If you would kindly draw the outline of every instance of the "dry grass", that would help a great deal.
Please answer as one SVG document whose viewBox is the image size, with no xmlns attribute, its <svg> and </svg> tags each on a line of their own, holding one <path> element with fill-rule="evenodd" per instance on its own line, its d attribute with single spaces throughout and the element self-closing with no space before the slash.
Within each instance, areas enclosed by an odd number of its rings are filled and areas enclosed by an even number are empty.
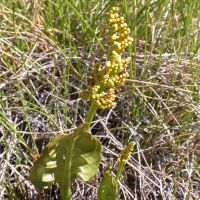
<svg viewBox="0 0 200 200">
<path fill-rule="evenodd" d="M 200 85 L 200 54 L 199 50 L 200 42 L 199 37 L 200 23 L 198 13 L 199 4 L 197 0 L 193 3 L 187 0 L 185 6 L 177 2 L 168 7 L 167 1 L 151 3 L 138 1 L 136 12 L 130 1 L 121 1 L 125 16 L 130 17 L 130 22 L 136 45 L 129 52 L 132 56 L 132 62 L 130 68 L 131 77 L 127 82 L 127 86 L 119 89 L 117 106 L 110 110 L 98 111 L 91 130 L 103 143 L 103 158 L 98 175 L 87 184 L 78 179 L 73 183 L 74 199 L 95 199 L 102 170 L 110 161 L 115 164 L 117 156 L 122 147 L 132 140 L 136 141 L 136 146 L 125 168 L 120 181 L 120 199 L 164 199 L 168 200 L 177 199 L 200 199 Z M 92 1 L 86 7 L 81 7 L 81 2 L 75 1 L 77 5 L 77 12 L 66 2 L 62 4 L 61 0 L 53 2 L 25 1 L 21 0 L 14 3 L 10 1 L 0 3 L 0 151 L 0 199 L 59 199 L 59 190 L 55 184 L 50 190 L 39 192 L 35 190 L 27 178 L 32 164 L 51 137 L 62 132 L 70 132 L 80 123 L 84 121 L 90 102 L 83 102 L 78 96 L 87 83 L 87 75 L 91 70 L 92 62 L 102 62 L 103 58 L 98 54 L 103 35 L 100 27 L 104 22 L 106 12 L 103 8 L 109 8 L 113 2 L 96 3 Z M 137 16 L 137 23 L 131 22 L 133 10 Z M 180 9 L 187 10 L 189 14 L 183 17 Z M 174 21 L 166 14 L 173 10 Z M 182 33 L 182 24 L 186 24 L 186 34 Z M 155 9 L 155 5 L 163 9 L 160 13 Z M 194 22 L 194 25 L 188 26 L 190 21 Z M 93 36 L 96 31 L 98 40 Z M 151 31 L 155 30 L 154 37 Z M 131 9 L 126 9 L 129 4 Z M 189 8 L 194 9 L 193 13 Z M 60 5 L 61 9 L 57 10 Z"/>
</svg>

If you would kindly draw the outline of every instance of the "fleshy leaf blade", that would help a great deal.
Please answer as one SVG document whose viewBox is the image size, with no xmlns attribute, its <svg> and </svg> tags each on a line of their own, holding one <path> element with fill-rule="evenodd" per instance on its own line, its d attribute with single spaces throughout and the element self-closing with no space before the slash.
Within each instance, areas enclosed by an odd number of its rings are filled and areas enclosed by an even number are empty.
<svg viewBox="0 0 200 200">
<path fill-rule="evenodd" d="M 90 180 L 97 172 L 101 159 L 101 144 L 98 139 L 87 132 L 82 128 L 78 128 L 74 133 L 66 135 L 60 135 L 55 137 L 46 147 L 42 153 L 40 157 L 34 164 L 31 170 L 30 175 L 30 180 L 38 189 L 42 189 L 48 187 L 54 181 L 58 183 L 60 187 L 64 187 L 67 183 L 64 182 L 70 182 L 79 177 L 80 178 L 85 181 Z"/>
<path fill-rule="evenodd" d="M 118 189 L 117 182 L 113 176 L 111 171 L 110 169 L 106 169 L 104 173 L 103 172 L 103 177 L 100 183 L 99 189 L 98 192 L 98 200 L 116 200 L 118 197 Z"/>
</svg>

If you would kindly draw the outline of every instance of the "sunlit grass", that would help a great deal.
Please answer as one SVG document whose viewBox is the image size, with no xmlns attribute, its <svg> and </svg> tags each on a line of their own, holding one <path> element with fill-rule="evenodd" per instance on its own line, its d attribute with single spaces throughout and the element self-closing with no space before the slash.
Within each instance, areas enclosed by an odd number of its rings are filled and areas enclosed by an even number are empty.
<svg viewBox="0 0 200 200">
<path fill-rule="evenodd" d="M 131 31 L 134 43 L 128 52 L 132 55 L 132 61 L 130 65 L 130 78 L 127 82 L 127 86 L 120 89 L 117 106 L 108 111 L 99 111 L 96 117 L 92 132 L 101 138 L 104 148 L 104 159 L 101 166 L 104 166 L 112 160 L 115 162 L 117 154 L 122 147 L 133 139 L 137 144 L 121 180 L 121 199 L 135 199 L 194 199 L 199 197 L 199 162 L 200 96 L 200 53 L 199 49 L 200 45 L 200 4 L 198 0 L 169 1 L 165 0 L 103 1 L 92 0 L 86 3 L 80 0 L 72 1 L 63 0 L 49 1 L 2 0 L 0 4 L 0 127 L 1 170 L 0 198 L 5 199 L 30 199 L 35 198 L 50 199 L 59 195 L 55 187 L 41 194 L 35 191 L 33 187 L 27 179 L 31 165 L 51 136 L 58 134 L 62 131 L 68 131 L 74 128 L 85 119 L 88 107 L 87 102 L 80 101 L 79 94 L 84 89 L 95 62 L 103 64 L 107 48 L 104 44 L 106 14 L 110 7 L 118 3 Z M 74 184 L 75 197 L 80 200 L 82 195 L 94 198 L 96 194 L 97 180 L 85 185 L 79 181 Z"/>
</svg>

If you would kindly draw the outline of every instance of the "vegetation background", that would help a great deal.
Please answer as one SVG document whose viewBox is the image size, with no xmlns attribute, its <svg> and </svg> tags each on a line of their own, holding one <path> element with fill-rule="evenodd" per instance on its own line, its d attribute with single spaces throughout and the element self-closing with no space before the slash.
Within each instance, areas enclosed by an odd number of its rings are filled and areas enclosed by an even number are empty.
<svg viewBox="0 0 200 200">
<path fill-rule="evenodd" d="M 40 192 L 35 190 L 28 179 L 29 171 L 34 161 L 52 136 L 65 132 L 70 132 L 80 123 L 84 122 L 90 102 L 82 102 L 79 95 L 90 80 L 91 72 L 95 63 L 104 64 L 106 53 L 102 51 L 102 45 L 107 49 L 105 30 L 107 26 L 107 14 L 110 8 L 117 5 L 121 8 L 121 12 L 131 30 L 131 35 L 134 39 L 134 43 L 128 51 L 132 59 L 129 70 L 130 78 L 125 86 L 118 90 L 117 105 L 110 109 L 97 111 L 91 131 L 101 140 L 103 147 L 103 157 L 99 174 L 88 183 L 76 180 L 73 185 L 74 199 L 96 199 L 97 190 L 102 171 L 108 163 L 116 164 L 117 153 L 131 141 L 136 141 L 136 146 L 123 172 L 120 182 L 120 199 L 170 199 L 187 200 L 200 199 L 200 49 L 200 0 L 92 0 L 88 1 L 76 0 L 0 0 L 0 199 L 61 199 L 56 184 L 51 189 Z"/>
</svg>

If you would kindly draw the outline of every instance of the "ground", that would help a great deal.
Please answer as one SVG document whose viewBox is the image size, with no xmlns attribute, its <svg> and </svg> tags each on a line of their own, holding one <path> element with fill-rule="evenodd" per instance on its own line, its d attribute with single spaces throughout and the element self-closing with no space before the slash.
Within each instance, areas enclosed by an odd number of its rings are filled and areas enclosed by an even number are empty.
<svg viewBox="0 0 200 200">
<path fill-rule="evenodd" d="M 200 198 L 200 71 L 200 2 L 196 0 L 171 1 L 163 0 L 114 1 L 94 0 L 86 2 L 79 0 L 72 1 L 62 0 L 53 1 L 25 0 L 1 0 L 0 5 L 0 140 L 0 175 L 2 182 L 0 182 L 0 199 L 60 199 L 59 189 L 55 183 L 50 189 L 38 192 L 28 178 L 31 167 L 39 154 L 51 138 L 59 134 L 72 132 L 79 124 L 84 122 L 91 102 L 81 100 L 80 94 L 91 80 L 92 71 L 96 64 L 104 65 L 108 46 L 106 31 L 107 27 L 107 14 L 112 6 L 119 6 L 131 31 L 134 42 L 124 56 L 131 55 L 131 61 L 129 68 L 130 78 L 126 80 L 126 85 L 117 90 L 117 105 L 109 109 L 97 111 L 91 130 L 92 134 L 99 138 L 103 146 L 103 157 L 98 174 L 91 181 L 86 183 L 77 179 L 72 186 L 74 199 L 96 199 L 97 191 L 103 169 L 112 161 L 114 165 L 114 172 L 117 156 L 121 149 L 131 141 L 135 141 L 136 145 L 122 173 L 119 186 L 120 190 L 120 199 L 167 199 L 186 199 L 191 200 Z"/>
</svg>

